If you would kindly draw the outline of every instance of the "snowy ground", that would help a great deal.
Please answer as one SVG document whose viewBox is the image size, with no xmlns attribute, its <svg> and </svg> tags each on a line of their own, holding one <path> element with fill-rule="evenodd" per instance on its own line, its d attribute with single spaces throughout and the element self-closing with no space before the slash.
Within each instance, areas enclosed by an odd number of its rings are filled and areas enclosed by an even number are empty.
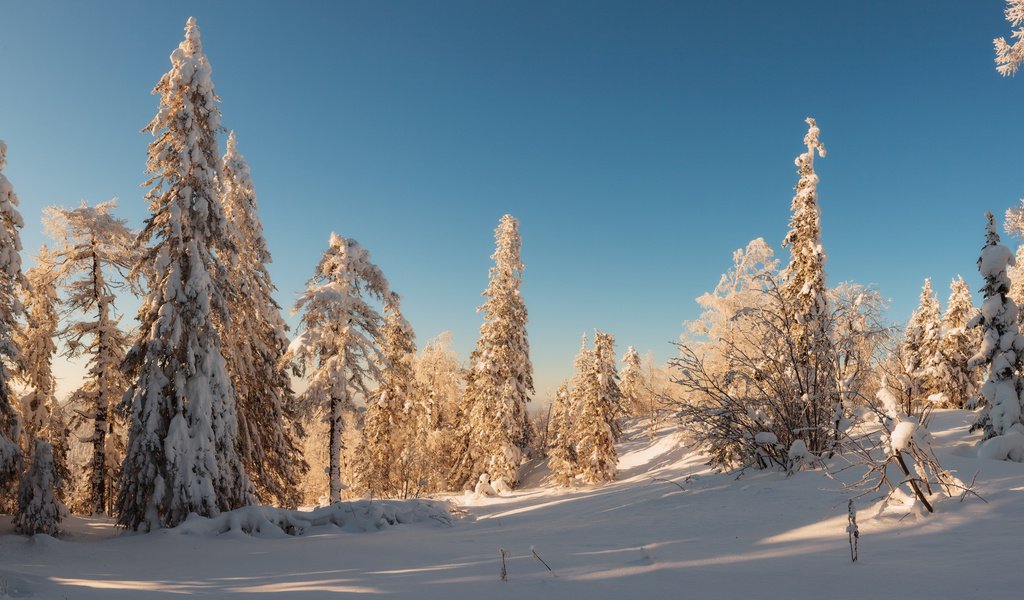
<svg viewBox="0 0 1024 600">
<path fill-rule="evenodd" d="M 866 499 L 860 509 L 860 562 L 851 564 L 845 530 L 848 493 L 818 470 L 789 476 L 777 473 L 714 474 L 705 467 L 703 458 L 684 449 L 671 429 L 662 431 L 652 442 L 636 430 L 620 445 L 620 479 L 608 486 L 567 491 L 541 484 L 543 470 L 528 475 L 525 488 L 503 498 L 459 499 L 463 513 L 450 528 L 435 518 L 361 534 L 326 526 L 306 536 L 269 539 L 233 534 L 217 536 L 163 532 L 147 535 L 120 535 L 106 520 L 72 519 L 68 539 L 12 536 L 8 518 L 0 519 L 0 597 L 67 598 L 147 598 L 186 594 L 214 597 L 275 593 L 294 598 L 335 598 L 337 593 L 402 595 L 413 598 L 609 598 L 645 597 L 698 598 L 1021 598 L 1024 577 L 1020 565 L 1024 540 L 1024 464 L 979 460 L 965 426 L 972 416 L 961 411 L 939 411 L 932 426 L 944 465 L 968 482 L 977 470 L 978 491 L 989 503 L 975 499 L 939 501 L 935 515 L 919 516 L 900 508 L 872 518 Z M 507 551 L 508 581 L 500 581 L 500 548 Z M 554 570 L 553 574 L 531 554 L 531 548 Z"/>
</svg>

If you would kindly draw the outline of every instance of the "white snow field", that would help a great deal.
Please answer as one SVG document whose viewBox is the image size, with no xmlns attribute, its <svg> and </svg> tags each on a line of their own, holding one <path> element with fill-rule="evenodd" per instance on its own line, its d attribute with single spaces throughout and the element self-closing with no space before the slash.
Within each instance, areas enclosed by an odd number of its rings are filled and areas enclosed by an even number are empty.
<svg viewBox="0 0 1024 600">
<path fill-rule="evenodd" d="M 322 524 L 299 536 L 213 532 L 226 522 L 190 521 L 178 529 L 148 534 L 121 534 L 108 520 L 75 518 L 65 522 L 68 533 L 64 538 L 14 536 L 7 517 L 0 518 L 0 597 L 71 598 L 234 597 L 245 594 L 310 599 L 354 595 L 396 595 L 412 598 L 574 598 L 601 599 L 638 598 L 1021 598 L 1024 585 L 1021 548 L 1024 543 L 1024 464 L 977 458 L 977 434 L 966 433 L 973 414 L 963 411 L 938 411 L 931 426 L 939 459 L 966 482 L 977 473 L 977 490 L 987 503 L 975 498 L 938 500 L 933 516 L 892 504 L 880 512 L 867 497 L 858 501 L 859 561 L 851 564 L 847 535 L 847 500 L 853 495 L 821 470 L 799 472 L 789 477 L 777 472 L 714 473 L 704 466 L 705 458 L 685 448 L 672 428 L 662 429 L 652 442 L 635 426 L 620 445 L 619 479 L 606 486 L 568 490 L 542 483 L 547 471 L 538 467 L 526 475 L 523 488 L 501 498 L 452 497 L 455 516 L 450 527 L 435 503 L 392 504 L 373 515 L 402 513 L 409 523 L 376 529 L 367 519 L 349 519 L 345 528 Z M 501 548 L 506 551 L 507 581 L 501 581 Z M 354 516 L 367 507 L 358 503 L 340 509 Z M 840 475 L 849 480 L 858 476 L 853 468 Z M 532 549 L 553 571 L 532 555 Z"/>
</svg>

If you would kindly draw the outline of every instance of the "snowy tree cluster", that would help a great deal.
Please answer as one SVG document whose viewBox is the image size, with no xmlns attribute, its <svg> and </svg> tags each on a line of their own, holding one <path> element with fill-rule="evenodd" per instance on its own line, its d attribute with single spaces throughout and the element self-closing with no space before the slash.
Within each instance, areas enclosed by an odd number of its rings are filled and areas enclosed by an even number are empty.
<svg viewBox="0 0 1024 600">
<path fill-rule="evenodd" d="M 79 512 L 115 515 L 120 526 L 143 531 L 179 525 L 192 513 L 210 517 L 255 503 L 294 507 L 309 501 L 337 502 L 346 497 L 405 498 L 449 490 L 513 488 L 526 461 L 545 455 L 554 480 L 563 485 L 605 483 L 617 477 L 616 445 L 628 417 L 647 417 L 650 432 L 667 412 L 677 415 L 719 468 L 756 467 L 791 471 L 842 452 L 886 457 L 882 469 L 909 458 L 943 482 L 945 475 L 927 452 L 927 420 L 932 408 L 978 408 L 984 456 L 1024 461 L 1024 336 L 1020 332 L 1024 283 L 1014 253 L 1001 242 L 991 213 L 979 263 L 984 301 L 976 310 L 967 281 L 954 279 L 944 312 L 928 278 L 901 337 L 881 320 L 886 304 L 877 291 L 851 282 L 827 286 L 815 158 L 826 156 L 817 122 L 808 117 L 784 246 L 790 254 L 785 266 L 761 237 L 734 253 L 732 267 L 698 303 L 703 311 L 679 342 L 671 392 L 662 387 L 663 376 L 630 346 L 618 371 L 613 336 L 597 330 L 592 347 L 584 337 L 572 378 L 557 389 L 545 423 L 532 422 L 528 409 L 534 387 L 523 285 L 522 239 L 517 218 L 506 214 L 498 221 L 478 340 L 464 368 L 445 335 L 418 348 L 398 296 L 363 245 L 334 233 L 295 307 L 301 328 L 291 341 L 268 269 L 271 257 L 260 219 L 254 179 L 232 130 L 221 153 L 221 108 L 196 20 L 190 17 L 169 69 L 153 89 L 159 108 L 150 123 L 145 186 L 149 215 L 138 233 L 115 214 L 116 202 L 45 210 L 44 226 L 53 243 L 40 249 L 33 268 L 22 272 L 18 198 L 6 176 L 7 146 L 0 144 L 0 505 L 15 512 L 18 531 L 56 535 L 66 505 Z M 88 375 L 68 398 L 57 398 L 52 362 L 58 357 L 85 360 Z M 996 39 L 998 71 L 1013 76 L 1024 57 L 1023 28 L 1013 30 L 1014 43 Z M 882 432 L 882 450 L 848 434 L 870 412 Z M 116 303 L 127 293 L 141 297 L 135 327 L 128 331 Z M 1024 205 L 1007 211 L 1006 231 L 1024 236 Z M 1024 0 L 1009 0 L 1006 16 L 1015 29 L 1024 23 Z M 305 379 L 301 394 L 291 389 L 294 375 Z"/>
<path fill-rule="evenodd" d="M 900 401 L 904 414 L 919 415 L 935 407 L 965 408 L 976 396 L 980 373 L 968 363 L 980 343 L 979 331 L 966 327 L 975 310 L 969 288 L 963 278 L 959 276 L 951 282 L 946 311 L 942 314 L 939 302 L 932 290 L 930 279 L 926 279 L 921 293 L 919 307 L 915 310 L 907 324 L 903 336 L 895 350 L 893 360 L 886 367 L 886 388 Z"/>
<path fill-rule="evenodd" d="M 554 478 L 562 486 L 577 480 L 590 485 L 614 480 L 617 467 L 617 457 L 614 445 L 620 434 L 618 418 L 622 412 L 624 399 L 614 357 L 614 338 L 609 334 L 597 331 L 593 348 L 587 348 L 586 335 L 575 361 L 575 370 L 570 383 L 563 383 L 556 394 L 551 411 L 549 426 L 548 463 Z M 633 383 L 638 384 L 638 377 L 633 376 Z"/>
<path fill-rule="evenodd" d="M 949 299 L 944 313 L 929 280 L 925 280 L 919 303 L 900 338 L 880 318 L 886 304 L 876 291 L 848 282 L 831 289 L 826 287 L 814 155 L 825 155 L 816 123 L 808 118 L 807 150 L 796 159 L 799 174 L 789 231 L 782 245 L 790 248 L 791 262 L 779 273 L 772 249 L 759 239 L 735 253 L 733 269 L 722 278 L 715 290 L 697 299 L 704 311 L 699 319 L 690 323 L 679 347 L 681 355 L 671 361 L 676 370 L 674 401 L 681 417 L 718 467 L 796 468 L 800 464 L 840 452 L 864 450 L 863 441 L 852 441 L 847 434 L 868 410 L 875 422 L 912 423 L 922 431 L 932 408 L 981 408 L 977 426 L 985 431 L 982 453 L 988 457 L 1022 459 L 1021 358 L 1024 354 L 1018 310 L 1009 273 L 1016 263 L 1014 253 L 1000 243 L 991 214 L 978 268 L 985 281 L 983 306 L 975 309 L 968 284 L 959 276 L 951 282 Z M 1016 233 L 1024 232 L 1021 208 L 1008 210 L 1006 230 Z M 935 481 L 947 479 L 926 452 L 917 457 L 935 467 Z M 564 462 L 562 451 L 554 463 Z"/>
</svg>

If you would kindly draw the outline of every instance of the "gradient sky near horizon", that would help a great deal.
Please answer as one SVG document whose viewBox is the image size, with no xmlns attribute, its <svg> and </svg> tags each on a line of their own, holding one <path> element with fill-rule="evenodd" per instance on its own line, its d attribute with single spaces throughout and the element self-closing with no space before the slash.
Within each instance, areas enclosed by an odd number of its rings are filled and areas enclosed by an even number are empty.
<svg viewBox="0 0 1024 600">
<path fill-rule="evenodd" d="M 974 265 L 983 240 L 984 210 L 1000 215 L 1024 193 L 1021 106 L 1024 78 L 1003 78 L 994 71 L 992 37 L 1010 35 L 1001 0 L 715 1 L 603 1 L 72 2 L 0 0 L 0 136 L 9 146 L 7 174 L 21 200 L 26 258 L 45 241 L 40 221 L 43 206 L 120 199 L 120 214 L 138 227 L 147 213 L 141 187 L 149 135 L 139 133 L 158 108 L 150 89 L 167 69 L 188 15 L 198 19 L 227 128 L 234 130 L 253 171 L 280 304 L 290 307 L 334 231 L 365 244 L 400 295 L 420 344 L 448 329 L 464 358 L 476 340 L 496 221 L 507 212 L 520 219 L 531 349 L 540 400 L 569 375 L 581 333 L 596 327 L 615 334 L 620 356 L 629 344 L 661 361 L 671 356 L 683 322 L 700 314 L 695 298 L 715 285 L 737 247 L 762 236 L 787 260 L 779 244 L 786 231 L 806 116 L 815 116 L 829 155 L 816 161 L 829 283 L 851 280 L 876 285 L 892 302 L 889 318 L 903 322 L 914 308 L 923 279 L 931 276 L 944 304 L 950 278 L 961 272 L 975 290 L 982 284 Z M 75 383 L 74 369 L 60 368 L 64 392 Z"/>
</svg>

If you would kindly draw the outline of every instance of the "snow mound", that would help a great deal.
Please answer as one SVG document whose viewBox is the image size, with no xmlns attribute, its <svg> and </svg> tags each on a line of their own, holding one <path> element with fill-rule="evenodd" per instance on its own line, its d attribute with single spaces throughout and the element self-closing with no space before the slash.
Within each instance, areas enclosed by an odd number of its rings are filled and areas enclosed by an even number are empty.
<svg viewBox="0 0 1024 600">
<path fill-rule="evenodd" d="M 997 460 L 1012 460 L 1016 462 L 1024 462 L 1024 435 L 1016 430 L 1011 430 L 1005 434 L 994 437 L 982 443 L 978 450 L 978 457 L 982 459 Z"/>
<path fill-rule="evenodd" d="M 363 532 L 380 530 L 390 526 L 432 521 L 439 525 L 453 526 L 448 504 L 437 501 L 416 499 L 403 501 L 376 501 L 362 500 L 350 502 L 341 502 L 307 511 L 292 510 L 260 506 L 249 506 L 226 512 L 211 518 L 203 517 L 193 513 L 181 525 L 164 531 L 173 534 L 207 536 L 216 536 L 224 534 L 245 535 L 264 538 L 276 538 L 305 535 L 318 528 L 333 526 L 351 532 Z"/>
</svg>

